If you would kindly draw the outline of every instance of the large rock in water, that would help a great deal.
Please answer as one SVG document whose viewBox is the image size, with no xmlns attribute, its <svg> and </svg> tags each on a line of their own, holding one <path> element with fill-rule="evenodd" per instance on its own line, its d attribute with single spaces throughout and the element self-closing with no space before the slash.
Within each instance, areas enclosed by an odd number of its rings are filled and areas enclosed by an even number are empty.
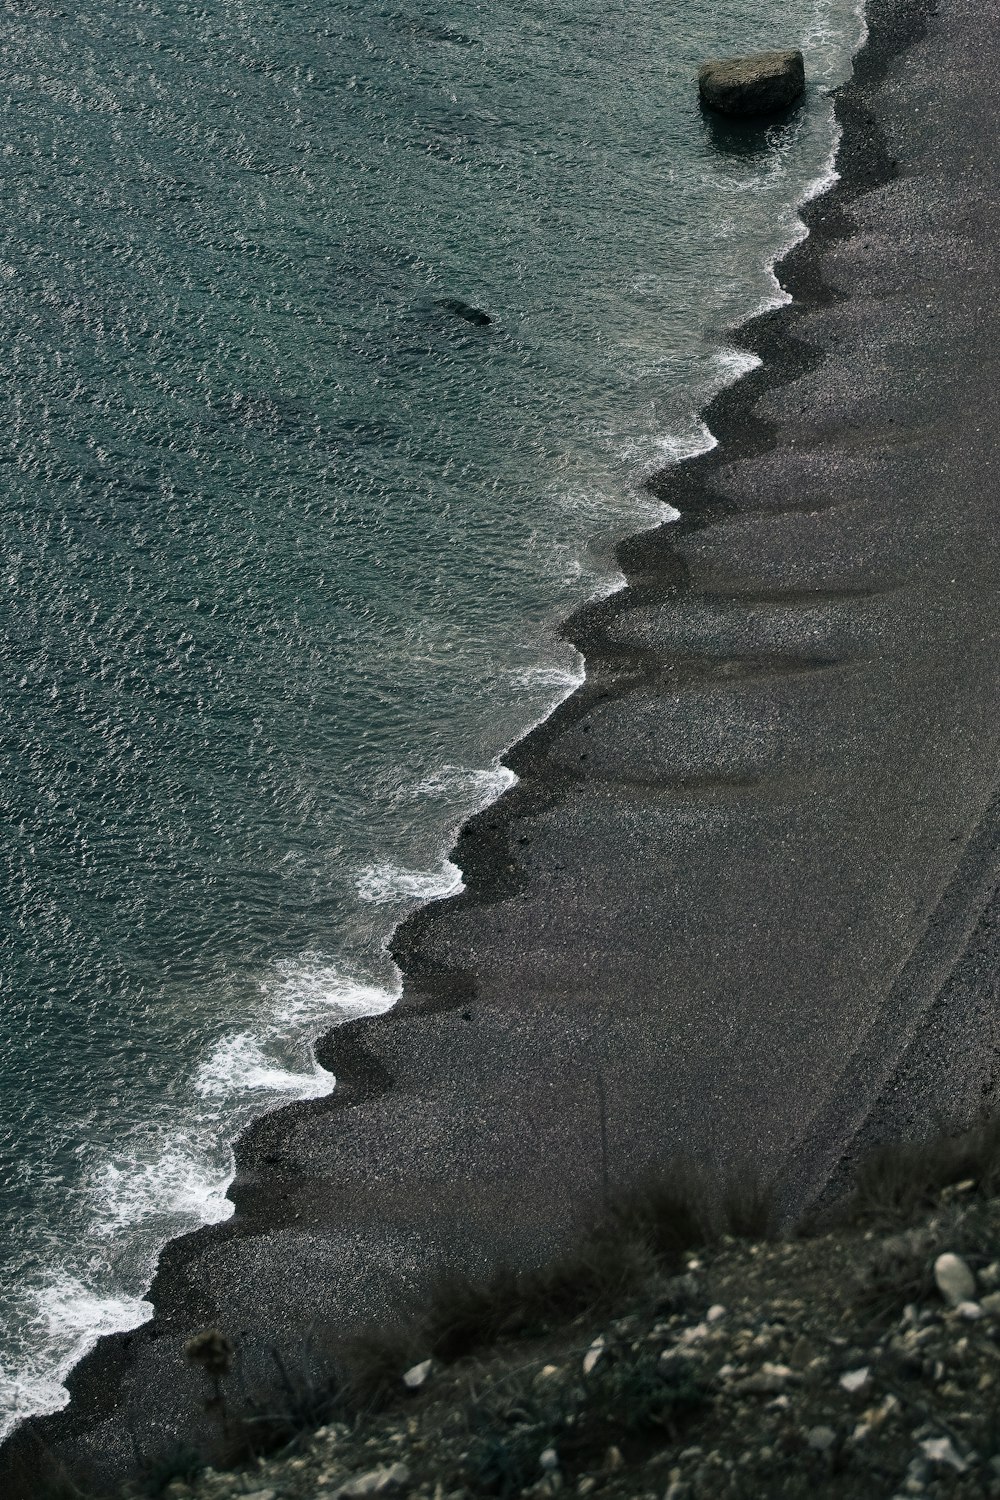
<svg viewBox="0 0 1000 1500">
<path fill-rule="evenodd" d="M 805 87 L 804 55 L 798 50 L 765 52 L 743 57 L 716 60 L 703 63 L 699 70 L 699 90 L 702 101 L 710 107 L 730 115 L 747 116 L 775 113 L 787 107 L 800 97 Z"/>
</svg>

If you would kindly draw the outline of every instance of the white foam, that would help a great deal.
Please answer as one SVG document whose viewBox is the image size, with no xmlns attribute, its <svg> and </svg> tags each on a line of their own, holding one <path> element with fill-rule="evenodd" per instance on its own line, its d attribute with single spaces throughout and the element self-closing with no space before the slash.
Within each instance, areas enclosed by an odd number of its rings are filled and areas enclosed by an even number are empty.
<svg viewBox="0 0 1000 1500">
<path fill-rule="evenodd" d="M 117 1161 L 103 1161 L 91 1171 L 86 1187 L 94 1210 L 92 1234 L 100 1240 L 109 1240 L 124 1232 L 133 1233 L 142 1226 L 183 1224 L 187 1227 L 221 1222 L 231 1216 L 234 1205 L 225 1197 L 231 1175 L 224 1165 L 211 1160 L 220 1153 L 211 1126 L 219 1123 L 212 1120 L 207 1131 L 183 1129 L 178 1138 L 128 1160 L 124 1151 Z"/>
<path fill-rule="evenodd" d="M 195 1091 L 202 1096 L 219 1096 L 232 1097 L 235 1092 L 252 1092 L 279 1095 L 287 1094 L 302 1098 L 322 1097 L 333 1088 L 333 1077 L 317 1064 L 309 1071 L 296 1071 L 282 1067 L 269 1058 L 259 1038 L 246 1031 L 231 1035 L 219 1042 L 198 1069 L 195 1080 Z"/>
<path fill-rule="evenodd" d="M 4 1438 L 25 1416 L 50 1413 L 62 1409 L 70 1399 L 64 1381 L 72 1369 L 100 1337 L 134 1328 L 152 1317 L 153 1306 L 142 1298 L 102 1294 L 73 1274 L 57 1271 L 41 1284 L 28 1291 L 26 1356 L 17 1366 L 0 1365 L 0 1439 Z"/>
<path fill-rule="evenodd" d="M 547 688 L 558 689 L 563 697 L 567 696 L 584 682 L 586 674 L 582 656 L 574 667 L 550 666 L 540 665 L 518 670 L 512 674 L 512 681 L 518 686 L 533 690 Z"/>
<path fill-rule="evenodd" d="M 428 900 L 447 897 L 458 893 L 464 889 L 461 871 L 450 859 L 445 859 L 442 867 L 436 870 L 411 870 L 388 861 L 367 867 L 359 873 L 355 886 L 363 900 L 379 904 L 411 899 Z"/>
<path fill-rule="evenodd" d="M 761 357 L 749 351 L 728 347 L 716 352 L 715 363 L 727 384 L 737 381 L 753 370 L 759 368 L 763 362 Z"/>
<path fill-rule="evenodd" d="M 478 770 L 447 764 L 413 785 L 410 794 L 460 798 L 470 803 L 473 809 L 488 806 L 518 781 L 515 773 L 501 763 L 485 770 Z"/>
<path fill-rule="evenodd" d="M 649 434 L 631 439 L 622 445 L 621 456 L 635 468 L 639 480 L 648 479 L 665 468 L 678 464 L 710 450 L 716 446 L 716 440 L 703 420 L 692 415 L 690 428 L 682 432 L 674 431 L 663 434 Z M 676 508 L 646 492 L 637 490 L 633 511 L 639 521 L 648 519 L 651 526 L 671 523 L 679 519 L 680 513 Z"/>
<path fill-rule="evenodd" d="M 317 955 L 307 954 L 296 960 L 276 963 L 263 986 L 273 1023 L 285 1037 L 291 1027 L 329 1025 L 331 1021 L 344 1020 L 382 1013 L 394 1005 L 402 992 L 402 980 L 397 970 L 388 982 L 378 983 L 355 975 Z"/>
<path fill-rule="evenodd" d="M 397 1002 L 403 985 L 397 969 L 384 985 L 349 973 L 314 953 L 276 965 L 261 983 L 261 1008 L 255 1029 L 232 1033 L 214 1044 L 194 1072 L 190 1106 L 156 1126 L 125 1139 L 114 1159 L 95 1162 L 85 1177 L 85 1198 L 90 1222 L 79 1226 L 80 1264 L 60 1267 L 23 1294 L 16 1309 L 17 1341 L 6 1341 L 15 1352 L 0 1369 L 0 1437 L 27 1415 L 54 1412 L 67 1404 L 66 1376 L 104 1334 L 129 1330 L 148 1320 L 154 1310 L 142 1296 L 105 1292 L 103 1281 L 149 1286 L 162 1244 L 181 1233 L 230 1218 L 235 1206 L 226 1194 L 235 1170 L 230 1140 L 241 1123 L 259 1115 L 267 1104 L 318 1097 L 332 1091 L 336 1080 L 314 1058 L 310 1041 L 330 1021 L 383 1012 Z"/>
</svg>

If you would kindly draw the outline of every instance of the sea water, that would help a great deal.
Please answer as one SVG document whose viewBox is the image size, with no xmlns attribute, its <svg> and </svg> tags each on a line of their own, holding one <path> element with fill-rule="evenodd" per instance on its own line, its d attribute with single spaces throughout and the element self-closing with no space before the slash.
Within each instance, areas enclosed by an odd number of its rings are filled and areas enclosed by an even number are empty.
<svg viewBox="0 0 1000 1500">
<path fill-rule="evenodd" d="M 642 491 L 647 473 L 712 442 L 696 412 L 741 366 L 725 330 L 781 296 L 769 266 L 802 233 L 796 207 L 829 178 L 836 135 L 828 89 L 846 77 L 863 27 L 853 0 L 145 0 L 10 0 L 0 36 L 0 345 L 3 369 L 0 858 L 0 1427 L 64 1402 L 63 1374 L 101 1332 L 139 1323 L 158 1250 L 169 1237 L 227 1215 L 232 1137 L 259 1111 L 332 1088 L 309 1048 L 320 1029 L 393 1003 L 399 985 L 384 944 L 407 909 L 462 885 L 447 851 L 460 820 L 510 784 L 503 749 L 572 689 L 583 669 L 556 626 L 574 604 L 617 585 L 611 540 L 671 518 Z M 734 134 L 700 113 L 693 76 L 702 57 L 778 45 L 802 45 L 811 86 L 804 107 L 786 125 Z"/>
</svg>

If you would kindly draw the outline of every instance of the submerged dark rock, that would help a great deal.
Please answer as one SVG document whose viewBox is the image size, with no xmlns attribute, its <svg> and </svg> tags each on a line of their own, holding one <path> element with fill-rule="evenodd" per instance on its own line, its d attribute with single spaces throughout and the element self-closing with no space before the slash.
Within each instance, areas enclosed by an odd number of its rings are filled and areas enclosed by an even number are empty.
<svg viewBox="0 0 1000 1500">
<path fill-rule="evenodd" d="M 478 327 L 490 326 L 493 322 L 492 317 L 483 310 L 458 298 L 444 298 L 437 301 L 436 306 L 453 314 L 464 321 Z"/>
<path fill-rule="evenodd" d="M 805 84 L 804 55 L 798 50 L 764 52 L 743 57 L 707 61 L 701 65 L 698 76 L 700 97 L 709 107 L 730 115 L 751 116 L 776 113 L 786 108 L 802 95 Z"/>
</svg>

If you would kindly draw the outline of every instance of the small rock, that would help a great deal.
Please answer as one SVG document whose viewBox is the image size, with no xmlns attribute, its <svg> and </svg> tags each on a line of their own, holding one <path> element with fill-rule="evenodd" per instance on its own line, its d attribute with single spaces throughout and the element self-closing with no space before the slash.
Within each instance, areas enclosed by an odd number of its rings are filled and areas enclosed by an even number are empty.
<svg viewBox="0 0 1000 1500">
<path fill-rule="evenodd" d="M 551 1364 L 546 1364 L 538 1373 L 535 1378 L 536 1383 L 547 1381 L 555 1377 L 560 1373 L 558 1366 Z"/>
<path fill-rule="evenodd" d="M 403 1381 L 407 1388 L 414 1390 L 421 1388 L 426 1382 L 431 1372 L 433 1360 L 426 1359 L 407 1370 L 403 1376 Z"/>
<path fill-rule="evenodd" d="M 334 1500 L 366 1500 L 366 1497 L 395 1494 L 405 1489 L 409 1482 L 410 1474 L 405 1464 L 398 1463 L 357 1476 L 349 1480 L 334 1493 Z"/>
<path fill-rule="evenodd" d="M 740 57 L 707 61 L 701 65 L 698 75 L 699 91 L 702 102 L 712 108 L 729 115 L 746 116 L 774 113 L 787 107 L 800 97 L 805 87 L 804 58 L 800 50 L 766 52 Z"/>
<path fill-rule="evenodd" d="M 624 1464 L 624 1459 L 620 1448 L 616 1445 L 612 1445 L 606 1450 L 604 1466 L 606 1470 L 613 1472 L 622 1468 Z"/>
<path fill-rule="evenodd" d="M 482 309 L 466 302 L 459 298 L 443 298 L 438 300 L 436 305 L 442 309 L 453 314 L 463 321 L 478 327 L 485 327 L 491 325 L 493 321 L 492 317 Z"/>
<path fill-rule="evenodd" d="M 749 1376 L 741 1382 L 739 1388 L 746 1392 L 754 1394 L 778 1394 L 790 1383 L 801 1379 L 787 1366 L 764 1362 L 758 1372 Z"/>
<path fill-rule="evenodd" d="M 868 1367 L 858 1369 L 846 1372 L 840 1377 L 839 1384 L 846 1392 L 853 1394 L 862 1390 L 868 1383 L 870 1376 L 870 1371 Z"/>
<path fill-rule="evenodd" d="M 587 1375 L 591 1374 L 604 1354 L 606 1347 L 606 1342 L 603 1336 L 598 1336 L 592 1343 L 584 1357 L 582 1366 L 583 1374 Z"/>
<path fill-rule="evenodd" d="M 820 1425 L 810 1429 L 806 1436 L 807 1446 L 817 1452 L 827 1452 L 834 1446 L 837 1440 L 836 1432 L 828 1426 Z"/>
<path fill-rule="evenodd" d="M 965 1261 L 953 1253 L 947 1252 L 938 1256 L 934 1264 L 934 1275 L 936 1284 L 943 1299 L 952 1307 L 957 1307 L 960 1303 L 974 1300 L 976 1289 L 975 1277 Z"/>
<path fill-rule="evenodd" d="M 959 1302 L 955 1310 L 957 1315 L 962 1318 L 969 1321 L 975 1321 L 980 1319 L 984 1316 L 982 1307 L 978 1302 L 970 1300 Z"/>
<path fill-rule="evenodd" d="M 960 1474 L 966 1472 L 968 1465 L 955 1448 L 949 1437 L 923 1440 L 919 1446 L 924 1456 L 930 1463 L 949 1466 Z"/>
<path fill-rule="evenodd" d="M 1000 1318 L 1000 1292 L 991 1292 L 981 1298 L 979 1305 L 986 1316 L 993 1318 Z"/>
<path fill-rule="evenodd" d="M 540 1467 L 546 1472 L 551 1472 L 556 1470 L 559 1466 L 558 1454 L 555 1448 L 549 1447 L 542 1452 L 539 1459 Z"/>
<path fill-rule="evenodd" d="M 581 1496 L 585 1496 L 591 1493 L 597 1486 L 597 1480 L 592 1476 L 584 1476 L 578 1483 L 576 1489 L 576 1493 Z"/>
<path fill-rule="evenodd" d="M 726 1307 L 720 1304 L 715 1304 L 709 1308 L 706 1317 L 707 1322 L 711 1324 L 718 1322 L 726 1316 Z"/>
</svg>

